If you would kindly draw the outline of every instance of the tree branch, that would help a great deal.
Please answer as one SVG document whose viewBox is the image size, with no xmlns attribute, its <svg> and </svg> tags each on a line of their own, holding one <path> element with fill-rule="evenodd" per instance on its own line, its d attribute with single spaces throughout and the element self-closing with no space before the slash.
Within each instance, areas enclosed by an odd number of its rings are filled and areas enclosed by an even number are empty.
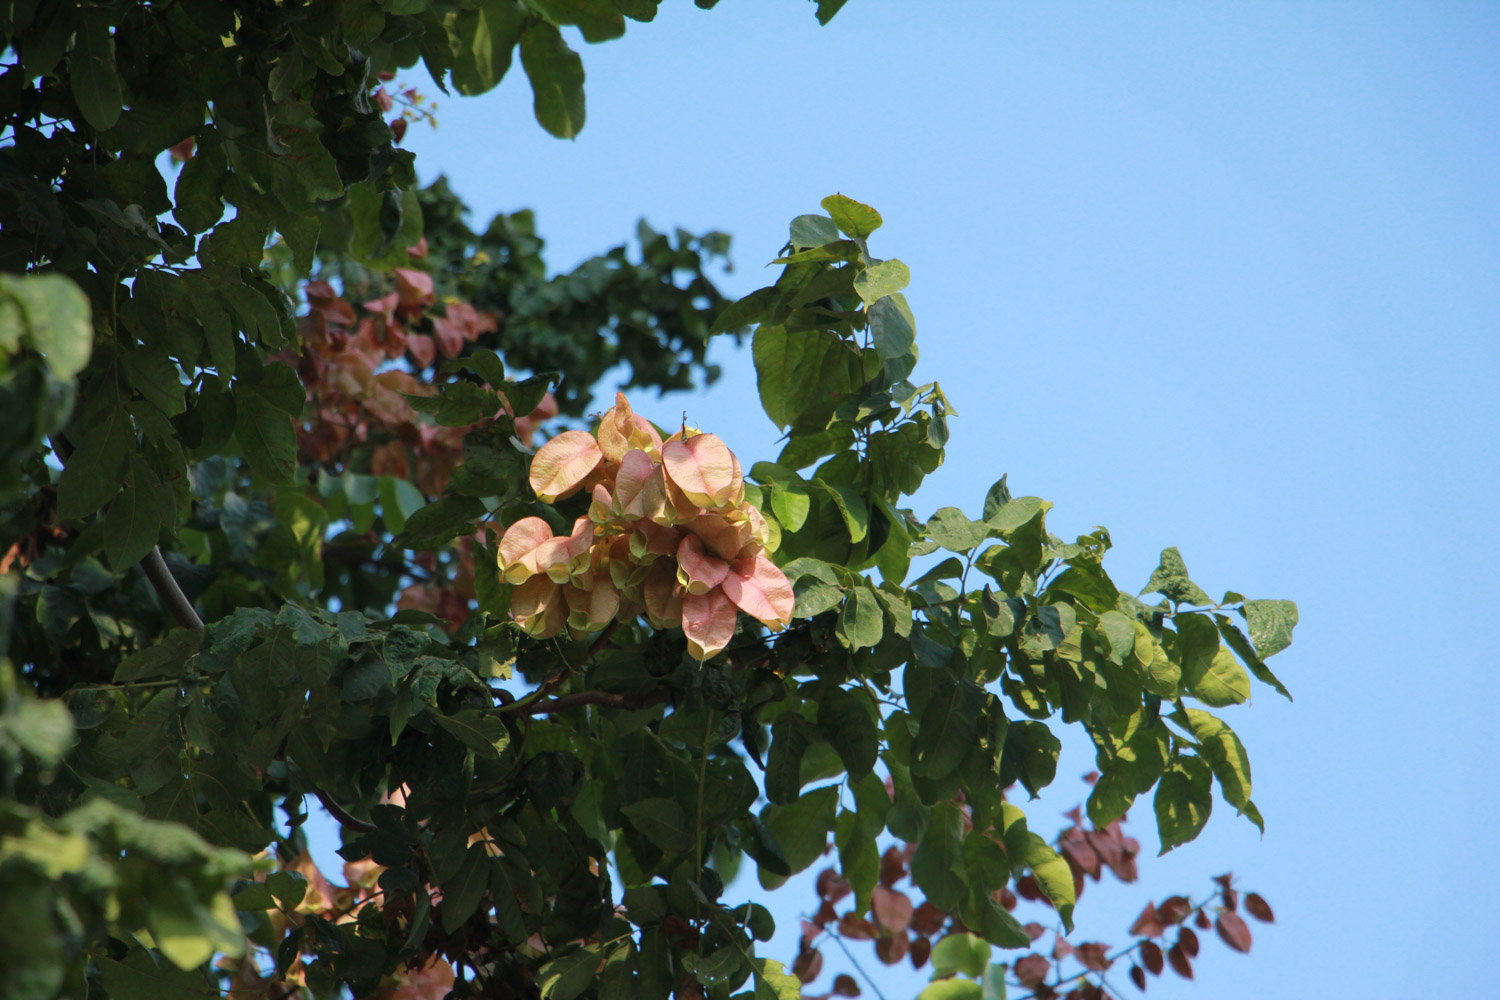
<svg viewBox="0 0 1500 1000">
<path fill-rule="evenodd" d="M 668 695 L 666 688 L 643 695 L 625 695 L 607 691 L 591 690 L 560 696 L 549 700 L 527 703 L 517 702 L 499 709 L 499 713 L 517 713 L 532 715 L 544 715 L 586 705 L 594 705 L 625 710 L 635 710 L 666 702 Z"/>
<path fill-rule="evenodd" d="M 325 809 L 342 825 L 365 833 L 374 832 L 378 829 L 374 824 L 358 819 L 349 813 L 327 793 L 320 788 L 313 788 L 314 794 Z"/>
<path fill-rule="evenodd" d="M 164 560 L 159 547 L 154 546 L 140 564 L 163 606 L 179 626 L 199 631 L 204 630 L 204 624 L 172 575 Z"/>
</svg>

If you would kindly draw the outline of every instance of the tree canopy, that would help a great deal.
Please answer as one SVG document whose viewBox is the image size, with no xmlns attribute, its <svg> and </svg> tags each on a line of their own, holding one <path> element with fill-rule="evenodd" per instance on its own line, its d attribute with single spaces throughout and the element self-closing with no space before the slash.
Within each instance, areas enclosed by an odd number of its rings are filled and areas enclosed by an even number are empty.
<svg viewBox="0 0 1500 1000">
<path fill-rule="evenodd" d="M 980 510 L 918 513 L 908 500 L 943 460 L 952 409 L 938 382 L 921 382 L 907 267 L 878 245 L 879 212 L 842 194 L 791 220 L 775 283 L 729 303 L 709 273 L 729 248 L 724 234 L 639 232 L 567 274 L 550 275 L 532 214 L 500 215 L 478 232 L 444 181 L 420 189 L 390 89 L 420 61 L 439 86 L 474 95 L 498 85 L 517 53 L 543 129 L 565 138 L 584 126 L 583 66 L 561 29 L 600 43 L 655 15 L 654 0 L 355 0 L 54 4 L 19 0 L 0 9 L 0 411 L 7 424 L 0 490 L 0 994 L 21 998 L 262 996 L 795 997 L 818 975 L 820 935 L 872 942 L 881 961 L 934 965 L 930 1000 L 1003 995 L 1005 977 L 1041 996 L 1092 990 L 1120 953 L 1065 939 L 1085 877 L 1133 879 L 1139 845 L 1119 825 L 1132 804 L 1150 795 L 1162 852 L 1195 838 L 1218 797 L 1259 827 L 1246 749 L 1218 711 L 1247 701 L 1252 677 L 1286 695 L 1265 661 L 1291 643 L 1294 603 L 1206 593 L 1170 547 L 1139 597 L 1118 588 L 1103 568 L 1107 530 L 1064 540 L 1047 531 L 1048 502 L 994 484 Z M 777 456 L 735 457 L 709 427 L 671 426 L 649 397 L 714 379 L 706 347 L 712 336 L 749 337 L 762 406 L 786 441 Z M 1197 925 L 1248 951 L 1239 893 L 1226 877 L 1205 900 L 1150 903 L 1131 929 L 1134 978 L 1170 965 L 1190 977 Z M 1013 790 L 1036 796 L 1056 777 L 1059 725 L 1082 727 L 1097 749 L 1097 778 L 1072 826 L 1053 841 L 1032 830 Z M 817 879 L 818 910 L 791 970 L 762 950 L 775 923 L 735 878 L 748 858 L 764 891 L 817 864 L 831 841 L 836 863 Z M 991 948 L 1030 949 L 1042 927 L 1014 914 L 1020 897 L 1053 914 L 1081 973 L 1062 977 L 1039 952 L 992 961 Z M 312 864 L 304 824 L 317 808 L 342 825 L 343 885 Z M 819 0 L 824 23 L 843 0 Z"/>
</svg>

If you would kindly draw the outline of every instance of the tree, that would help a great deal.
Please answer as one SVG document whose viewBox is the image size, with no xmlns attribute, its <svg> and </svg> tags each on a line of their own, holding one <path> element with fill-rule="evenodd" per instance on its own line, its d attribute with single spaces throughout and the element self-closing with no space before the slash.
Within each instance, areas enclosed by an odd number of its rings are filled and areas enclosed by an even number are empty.
<svg viewBox="0 0 1500 1000">
<path fill-rule="evenodd" d="M 1142 601 L 1118 590 L 1102 568 L 1107 531 L 1065 542 L 1046 532 L 1047 502 L 994 485 L 977 519 L 949 506 L 924 519 L 900 504 L 942 460 L 949 408 L 938 384 L 910 382 L 917 356 L 905 265 L 870 255 L 879 213 L 842 195 L 793 220 L 776 284 L 727 305 L 703 270 L 728 238 L 652 232 L 550 280 L 530 214 L 499 217 L 477 234 L 444 184 L 419 191 L 383 84 L 418 61 L 464 95 L 498 84 L 518 47 L 542 126 L 563 137 L 583 126 L 583 69 L 558 27 L 601 42 L 655 13 L 646 2 L 153 4 L 118 1 L 82 7 L 17 3 L 5 9 L 0 195 L 0 408 L 11 428 L 0 482 L 4 661 L 0 666 L 0 954 L 8 996 L 202 997 L 209 988 L 256 995 L 515 996 L 799 996 L 800 980 L 754 949 L 773 928 L 764 906 L 725 897 L 743 855 L 769 890 L 816 862 L 832 834 L 855 918 L 892 932 L 893 884 L 908 874 L 949 936 L 933 948 L 957 972 L 972 968 L 956 951 L 1028 947 L 1033 939 L 1005 905 L 1011 887 L 1044 900 L 1068 926 L 1088 846 L 1152 790 L 1163 850 L 1196 837 L 1211 810 L 1211 788 L 1259 826 L 1244 747 L 1209 711 L 1246 701 L 1250 674 L 1286 693 L 1263 661 L 1290 643 L 1294 604 L 1204 593 L 1169 548 Z M 600 421 L 582 421 L 602 373 L 627 362 L 631 388 L 681 389 L 706 376 L 706 338 L 751 329 L 762 404 L 788 441 L 776 460 L 742 464 L 710 432 L 654 425 L 621 395 Z M 1101 771 L 1086 804 L 1092 827 L 1051 846 L 1004 793 L 1015 782 L 1035 794 L 1055 776 L 1057 713 L 1093 738 Z M 349 885 L 334 886 L 308 861 L 302 824 L 316 801 L 342 824 Z M 1152 927 L 1180 923 L 1193 908 L 1163 903 Z M 170 149 L 182 163 L 170 193 L 157 161 Z M 883 863 L 885 832 L 914 846 Z"/>
</svg>

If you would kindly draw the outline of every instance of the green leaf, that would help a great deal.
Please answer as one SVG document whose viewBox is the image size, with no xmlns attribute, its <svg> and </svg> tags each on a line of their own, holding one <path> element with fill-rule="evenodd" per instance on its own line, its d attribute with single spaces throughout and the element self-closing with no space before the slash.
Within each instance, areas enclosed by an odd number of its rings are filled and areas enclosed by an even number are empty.
<svg viewBox="0 0 1500 1000">
<path fill-rule="evenodd" d="M 1271 686 L 1290 701 L 1292 697 L 1286 688 L 1260 658 L 1247 638 L 1233 623 L 1223 616 L 1215 615 L 1215 620 L 1222 637 L 1229 646 L 1240 658 L 1249 670 L 1261 681 Z"/>
<path fill-rule="evenodd" d="M 1241 812 L 1245 812 L 1251 798 L 1251 771 L 1247 753 L 1239 738 L 1227 724 L 1209 713 L 1194 709 L 1186 709 L 1190 729 L 1200 745 L 1199 752 L 1208 763 L 1219 784 L 1223 798 Z"/>
<path fill-rule="evenodd" d="M 794 975 L 787 974 L 781 962 L 772 959 L 757 958 L 750 960 L 755 972 L 755 983 L 754 1000 L 802 1000 L 802 984 L 800 979 Z"/>
<path fill-rule="evenodd" d="M 1069 864 L 1036 833 L 1028 833 L 1027 844 L 1023 859 L 1025 865 L 1030 868 L 1039 886 L 1057 911 L 1066 929 L 1071 932 L 1073 928 L 1072 914 L 1076 901 L 1076 889 Z"/>
<path fill-rule="evenodd" d="M 520 40 L 526 20 L 524 11 L 511 0 L 483 0 L 449 18 L 449 38 L 454 60 L 451 72 L 455 88 L 461 95 L 470 96 L 481 94 L 493 88 L 503 77 L 511 65 L 513 49 Z"/>
<path fill-rule="evenodd" d="M 794 532 L 800 529 L 806 521 L 811 507 L 811 499 L 805 484 L 798 480 L 790 480 L 784 483 L 779 483 L 772 488 L 770 501 L 773 513 L 785 530 Z"/>
<path fill-rule="evenodd" d="M 958 508 L 946 507 L 936 512 L 926 525 L 926 532 L 929 538 L 950 551 L 960 554 L 967 553 L 984 541 L 988 534 L 989 524 L 972 521 Z"/>
<path fill-rule="evenodd" d="M 811 214 L 806 214 L 795 217 L 790 225 L 789 241 L 794 250 L 811 247 L 821 246 L 839 239 L 839 230 L 833 220 L 826 216 Z"/>
<path fill-rule="evenodd" d="M 236 425 L 235 437 L 241 452 L 255 475 L 274 485 L 284 485 L 291 483 L 296 465 L 297 445 L 295 432 L 291 418 L 273 396 L 269 397 L 256 385 L 248 385 L 242 380 L 235 382 Z"/>
<path fill-rule="evenodd" d="M 811 557 L 803 557 L 787 563 L 782 569 L 792 586 L 796 600 L 794 618 L 810 618 L 840 604 L 844 595 L 833 567 L 827 563 Z"/>
<path fill-rule="evenodd" d="M 1038 497 L 1028 496 L 1013 499 L 1006 502 L 987 518 L 988 525 L 1006 536 L 1044 514 L 1053 507 L 1051 503 Z M 987 508 L 990 501 L 987 497 Z"/>
<path fill-rule="evenodd" d="M 834 194 L 822 200 L 821 207 L 828 212 L 839 229 L 851 238 L 860 239 L 866 238 L 882 225 L 883 221 L 879 213 L 871 207 L 840 194 Z"/>
<path fill-rule="evenodd" d="M 822 856 L 827 843 L 829 833 L 835 825 L 835 815 L 838 799 L 838 786 L 830 785 L 808 791 L 790 804 L 771 804 L 763 810 L 761 817 L 767 830 L 781 847 L 791 872 L 795 873 L 804 870 Z"/>
<path fill-rule="evenodd" d="M 472 529 L 472 522 L 485 513 L 484 504 L 477 499 L 467 496 L 448 496 L 421 507 L 409 516 L 396 543 L 410 549 L 423 550 L 439 548 L 455 537 Z"/>
<path fill-rule="evenodd" d="M 903 357 L 913 352 L 916 332 L 914 316 L 904 296 L 899 293 L 893 293 L 872 303 L 869 307 L 867 315 L 873 343 L 881 358 L 887 360 Z"/>
<path fill-rule="evenodd" d="M 1033 798 L 1054 780 L 1061 747 L 1060 741 L 1043 722 L 1035 721 L 1018 721 L 1011 723 L 1007 731 L 1002 758 L 1002 785 L 1018 778 Z"/>
<path fill-rule="evenodd" d="M 207 129 L 200 136 L 195 154 L 183 167 L 177 178 L 174 190 L 173 216 L 189 234 L 201 233 L 213 227 L 223 216 L 224 206 L 221 196 L 222 183 L 228 169 L 228 163 L 217 130 Z"/>
<path fill-rule="evenodd" d="M 866 583 L 861 582 L 850 588 L 838 619 L 837 634 L 844 645 L 851 650 L 873 647 L 880 642 L 883 634 L 884 618 L 879 599 Z"/>
<path fill-rule="evenodd" d="M 1249 678 L 1234 655 L 1220 646 L 1218 630 L 1211 620 L 1204 614 L 1177 615 L 1176 620 L 1182 664 L 1182 680 L 1195 698 L 1213 707 L 1221 707 L 1241 703 L 1249 698 L 1250 689 Z"/>
<path fill-rule="evenodd" d="M 58 515 L 64 519 L 75 519 L 94 513 L 115 495 L 125 478 L 129 457 L 136 449 L 136 438 L 128 415 L 123 408 L 111 407 L 85 431 L 74 454 L 68 458 L 59 483 Z"/>
<path fill-rule="evenodd" d="M 547 962 L 538 972 L 538 980 L 543 1000 L 576 1000 L 593 982 L 601 961 L 598 945 L 589 945 Z"/>
<path fill-rule="evenodd" d="M 583 127 L 585 118 L 584 72 L 581 60 L 566 44 L 557 28 L 549 23 L 537 22 L 527 27 L 521 37 L 520 46 L 522 63 L 532 86 L 536 120 L 550 133 L 559 138 L 574 138 Z"/>
<path fill-rule="evenodd" d="M 50 699 L 28 699 L 19 706 L 19 711 L 12 709 L 0 715 L 0 747 L 7 751 L 6 742 L 12 742 L 26 752 L 37 758 L 43 767 L 55 767 L 73 746 L 75 731 L 73 716 L 61 702 Z"/>
<path fill-rule="evenodd" d="M 872 771 L 879 747 L 879 736 L 876 723 L 861 697 L 844 688 L 837 688 L 819 699 L 817 713 L 819 731 L 838 753 L 851 781 L 856 781 Z"/>
<path fill-rule="evenodd" d="M 980 983 L 972 980 L 950 979 L 941 979 L 928 985 L 917 995 L 916 1000 L 982 1000 L 983 989 Z M 950 940 L 952 936 L 943 940 Z M 985 951 L 988 953 L 988 944 Z"/>
<path fill-rule="evenodd" d="M 8 295 L 19 304 L 32 345 L 42 356 L 52 374 L 59 379 L 71 379 L 84 369 L 91 356 L 94 334 L 90 305 L 86 294 L 70 279 L 58 273 L 17 276 L 0 275 L 0 300 Z"/>
<path fill-rule="evenodd" d="M 103 523 L 105 549 L 113 570 L 120 572 L 141 561 L 156 545 L 163 526 L 175 524 L 175 510 L 171 493 L 139 455 L 130 455 L 130 472 L 125 489 L 112 503 Z"/>
<path fill-rule="evenodd" d="M 268 875 L 265 883 L 270 892 L 274 895 L 282 908 L 290 910 L 300 904 L 305 897 L 308 885 L 307 879 L 301 872 L 287 871 L 278 871 Z"/>
<path fill-rule="evenodd" d="M 88 125 L 101 132 L 113 127 L 119 119 L 123 105 L 122 90 L 115 59 L 115 42 L 110 30 L 108 9 L 98 8 L 87 12 L 76 35 L 74 47 L 69 59 L 69 80 L 74 98 Z"/>
<path fill-rule="evenodd" d="M 864 539 L 868 533 L 869 523 L 869 511 L 863 499 L 855 489 L 845 485 L 829 483 L 820 478 L 814 478 L 813 485 L 823 488 L 833 500 L 843 520 L 852 542 L 856 543 Z"/>
<path fill-rule="evenodd" d="M 1298 621 L 1298 611 L 1295 602 L 1284 600 L 1254 600 L 1244 602 L 1242 611 L 1247 621 L 1250 639 L 1261 659 L 1267 659 L 1286 648 L 1292 641 L 1292 632 Z"/>
<path fill-rule="evenodd" d="M 820 330 L 790 332 L 783 326 L 762 325 L 756 330 L 752 342 L 752 353 L 762 407 L 782 431 L 795 424 L 801 429 L 811 431 L 825 427 L 838 403 L 858 385 L 854 372 L 860 371 L 858 359 L 851 345 L 834 334 Z"/>
<path fill-rule="evenodd" d="M 910 274 L 906 265 L 898 259 L 893 259 L 874 264 L 859 273 L 854 280 L 854 288 L 856 293 L 868 306 L 887 296 L 897 294 L 909 284 Z"/>
<path fill-rule="evenodd" d="M 212 993 L 205 988 L 203 977 L 195 970 L 181 970 L 167 963 L 159 963 L 142 949 L 132 949 L 122 961 L 96 956 L 94 960 L 101 971 L 104 986 L 112 1000 L 203 1000 Z"/>
<path fill-rule="evenodd" d="M 1162 854 L 1195 838 L 1206 824 L 1212 809 L 1211 786 L 1211 769 L 1201 758 L 1177 755 L 1159 781 L 1154 801 L 1154 805 Z"/>
<path fill-rule="evenodd" d="M 636 829 L 656 846 L 670 855 L 692 850 L 695 840 L 693 826 L 681 806 L 673 798 L 653 797 L 621 806 L 621 811 Z"/>
<path fill-rule="evenodd" d="M 1104 633 L 1109 646 L 1109 659 L 1118 664 L 1123 664 L 1125 659 L 1134 649 L 1136 638 L 1135 621 L 1118 611 L 1107 611 L 1099 617 L 1099 630 Z"/>
<path fill-rule="evenodd" d="M 494 760 L 499 760 L 509 744 L 509 733 L 504 723 L 499 717 L 486 714 L 477 709 L 466 709 L 451 715 L 433 715 L 434 721 L 446 731 L 457 739 L 467 748 L 482 756 Z"/>
<path fill-rule="evenodd" d="M 1159 564 L 1141 593 L 1159 593 L 1175 603 L 1186 603 L 1199 606 L 1213 605 L 1211 597 L 1189 579 L 1188 572 L 1178 548 L 1172 547 L 1162 551 Z"/>
<path fill-rule="evenodd" d="M 990 944 L 980 937 L 970 933 L 952 933 L 944 937 L 933 946 L 930 956 L 934 978 L 949 977 L 959 973 L 975 978 L 982 976 L 989 964 Z"/>
<path fill-rule="evenodd" d="M 462 926 L 476 910 L 489 882 L 490 863 L 484 847 L 478 844 L 469 847 L 459 870 L 451 879 L 443 880 L 442 924 L 445 931 L 452 933 Z"/>
<path fill-rule="evenodd" d="M 946 693 L 931 700 L 922 712 L 919 731 L 913 743 L 912 774 L 931 780 L 939 780 L 953 773 L 975 744 L 984 712 L 985 695 L 983 690 L 971 682 L 965 681 Z"/>
<path fill-rule="evenodd" d="M 795 802 L 801 791 L 801 763 L 813 737 L 808 724 L 798 713 L 788 712 L 779 717 L 772 726 L 772 743 L 767 757 L 764 783 L 767 799 L 773 803 L 785 804 Z"/>
<path fill-rule="evenodd" d="M 125 658 L 117 668 L 113 677 L 113 683 L 128 683 L 155 678 L 176 676 L 191 655 L 197 652 L 201 645 L 203 633 L 195 629 L 177 628 L 171 631 L 163 641 Z"/>
<path fill-rule="evenodd" d="M 962 849 L 964 817 L 952 802 L 939 802 L 933 806 L 928 824 L 911 862 L 911 873 L 913 881 L 933 904 L 940 909 L 951 912 L 957 909 L 963 900 L 968 887 Z"/>
</svg>

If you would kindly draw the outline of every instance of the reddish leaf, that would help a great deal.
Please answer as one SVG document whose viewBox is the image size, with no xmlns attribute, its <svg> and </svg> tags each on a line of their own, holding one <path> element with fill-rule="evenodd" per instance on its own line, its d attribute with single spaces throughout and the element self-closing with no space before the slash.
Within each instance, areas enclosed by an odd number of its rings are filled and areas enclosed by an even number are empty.
<svg viewBox="0 0 1500 1000">
<path fill-rule="evenodd" d="M 801 951 L 793 963 L 792 971 L 799 979 L 804 984 L 811 982 L 820 974 L 823 964 L 823 957 L 817 949 L 810 949 Z"/>
<path fill-rule="evenodd" d="M 852 889 L 848 882 L 833 868 L 827 868 L 818 874 L 816 882 L 816 891 L 821 898 L 830 902 L 836 902 L 851 893 Z"/>
<path fill-rule="evenodd" d="M 1258 893 L 1249 893 L 1245 898 L 1245 905 L 1248 912 L 1257 919 L 1263 922 L 1274 923 L 1274 914 L 1268 903 Z"/>
<path fill-rule="evenodd" d="M 1013 971 L 1020 982 L 1029 987 L 1035 987 L 1040 984 L 1051 967 L 1050 961 L 1040 954 L 1032 953 L 1022 958 L 1015 963 Z"/>
<path fill-rule="evenodd" d="M 1046 898 L 1033 876 L 1027 875 L 1016 880 L 1016 891 L 1022 898 L 1032 901 L 1040 901 Z"/>
<path fill-rule="evenodd" d="M 892 937 L 882 938 L 876 941 L 875 948 L 877 956 L 885 965 L 894 965 L 902 961 L 908 953 L 910 942 L 906 934 L 903 933 Z"/>
<path fill-rule="evenodd" d="M 1046 933 L 1045 928 L 1040 923 L 1034 922 L 1029 922 L 1024 925 L 1024 929 L 1031 941 L 1034 942 Z"/>
<path fill-rule="evenodd" d="M 390 121 L 389 124 L 393 134 L 393 142 L 398 145 L 402 140 L 407 130 L 408 124 L 404 118 L 397 118 Z"/>
<path fill-rule="evenodd" d="M 838 917 L 832 902 L 826 899 L 822 901 L 820 906 L 814 917 L 814 922 L 821 927 L 825 927 L 830 923 L 837 921 Z"/>
<path fill-rule="evenodd" d="M 909 958 L 914 969 L 921 969 L 929 959 L 932 948 L 931 939 L 919 936 L 913 940 L 910 947 Z"/>
<path fill-rule="evenodd" d="M 1197 957 L 1200 950 L 1200 944 L 1196 934 L 1191 928 L 1183 927 L 1179 930 L 1178 943 L 1189 957 Z"/>
<path fill-rule="evenodd" d="M 855 980 L 849 974 L 840 974 L 834 979 L 832 994 L 843 997 L 855 997 L 860 996 L 860 989 Z"/>
<path fill-rule="evenodd" d="M 1018 904 L 1018 900 L 1015 894 L 1008 888 L 1001 889 L 1000 901 L 1002 906 L 1008 911 L 1014 911 Z"/>
<path fill-rule="evenodd" d="M 874 940 L 879 936 L 879 932 L 873 923 L 851 911 L 840 917 L 838 923 L 839 932 L 842 937 L 857 940 Z"/>
<path fill-rule="evenodd" d="M 1182 977 L 1190 980 L 1194 978 L 1191 961 L 1187 954 L 1183 951 L 1182 946 L 1178 944 L 1173 946 L 1167 953 L 1168 960 L 1174 970 Z"/>
<path fill-rule="evenodd" d="M 822 926 L 816 923 L 805 919 L 801 921 L 801 938 L 799 946 L 799 950 L 805 950 L 808 945 L 822 933 Z"/>
<path fill-rule="evenodd" d="M 1101 859 L 1090 842 L 1086 832 L 1076 827 L 1066 831 L 1061 838 L 1060 852 L 1074 870 L 1082 872 L 1097 880 L 1101 872 Z"/>
<path fill-rule="evenodd" d="M 876 921 L 892 935 L 904 934 L 910 925 L 913 917 L 913 903 L 905 894 L 882 885 L 876 885 L 872 891 L 871 908 Z"/>
<path fill-rule="evenodd" d="M 1221 892 L 1221 897 L 1224 907 L 1231 911 L 1237 911 L 1239 894 L 1233 889 L 1226 889 Z"/>
<path fill-rule="evenodd" d="M 1107 971 L 1112 964 L 1112 960 L 1108 957 L 1108 946 L 1099 942 L 1087 942 L 1076 946 L 1075 953 L 1080 963 L 1090 970 L 1100 972 Z"/>
<path fill-rule="evenodd" d="M 1216 928 L 1219 935 L 1231 948 L 1247 954 L 1250 950 L 1252 938 L 1250 930 L 1242 918 L 1232 911 L 1224 911 L 1217 917 Z"/>
<path fill-rule="evenodd" d="M 1130 934 L 1140 937 L 1154 937 L 1161 936 L 1165 929 L 1165 924 L 1154 904 L 1148 902 L 1145 907 L 1128 930 Z"/>
<path fill-rule="evenodd" d="M 1155 909 L 1163 924 L 1179 924 L 1192 913 L 1192 905 L 1186 897 L 1177 894 L 1165 900 Z"/>
<path fill-rule="evenodd" d="M 1148 970 L 1154 975 L 1160 975 L 1164 968 L 1164 958 L 1162 950 L 1154 941 L 1142 941 L 1140 949 L 1142 961 Z"/>
<path fill-rule="evenodd" d="M 1131 981 L 1142 991 L 1146 991 L 1146 985 L 1147 981 L 1145 972 L 1139 965 L 1132 965 L 1129 973 Z"/>
<path fill-rule="evenodd" d="M 1200 908 L 1195 917 L 1195 923 L 1199 929 L 1205 930 L 1209 929 L 1212 925 L 1210 918 L 1204 910 Z"/>
<path fill-rule="evenodd" d="M 900 848 L 891 845 L 883 854 L 881 858 L 879 882 L 884 885 L 892 886 L 906 874 L 905 862 Z"/>
<path fill-rule="evenodd" d="M 1059 935 L 1055 937 L 1052 953 L 1054 960 L 1061 962 L 1074 954 L 1075 948 L 1063 937 Z"/>
<path fill-rule="evenodd" d="M 924 935 L 934 935 L 941 931 L 946 924 L 949 916 L 946 912 L 926 900 L 916 908 L 912 920 L 911 927 L 916 933 Z"/>
</svg>

